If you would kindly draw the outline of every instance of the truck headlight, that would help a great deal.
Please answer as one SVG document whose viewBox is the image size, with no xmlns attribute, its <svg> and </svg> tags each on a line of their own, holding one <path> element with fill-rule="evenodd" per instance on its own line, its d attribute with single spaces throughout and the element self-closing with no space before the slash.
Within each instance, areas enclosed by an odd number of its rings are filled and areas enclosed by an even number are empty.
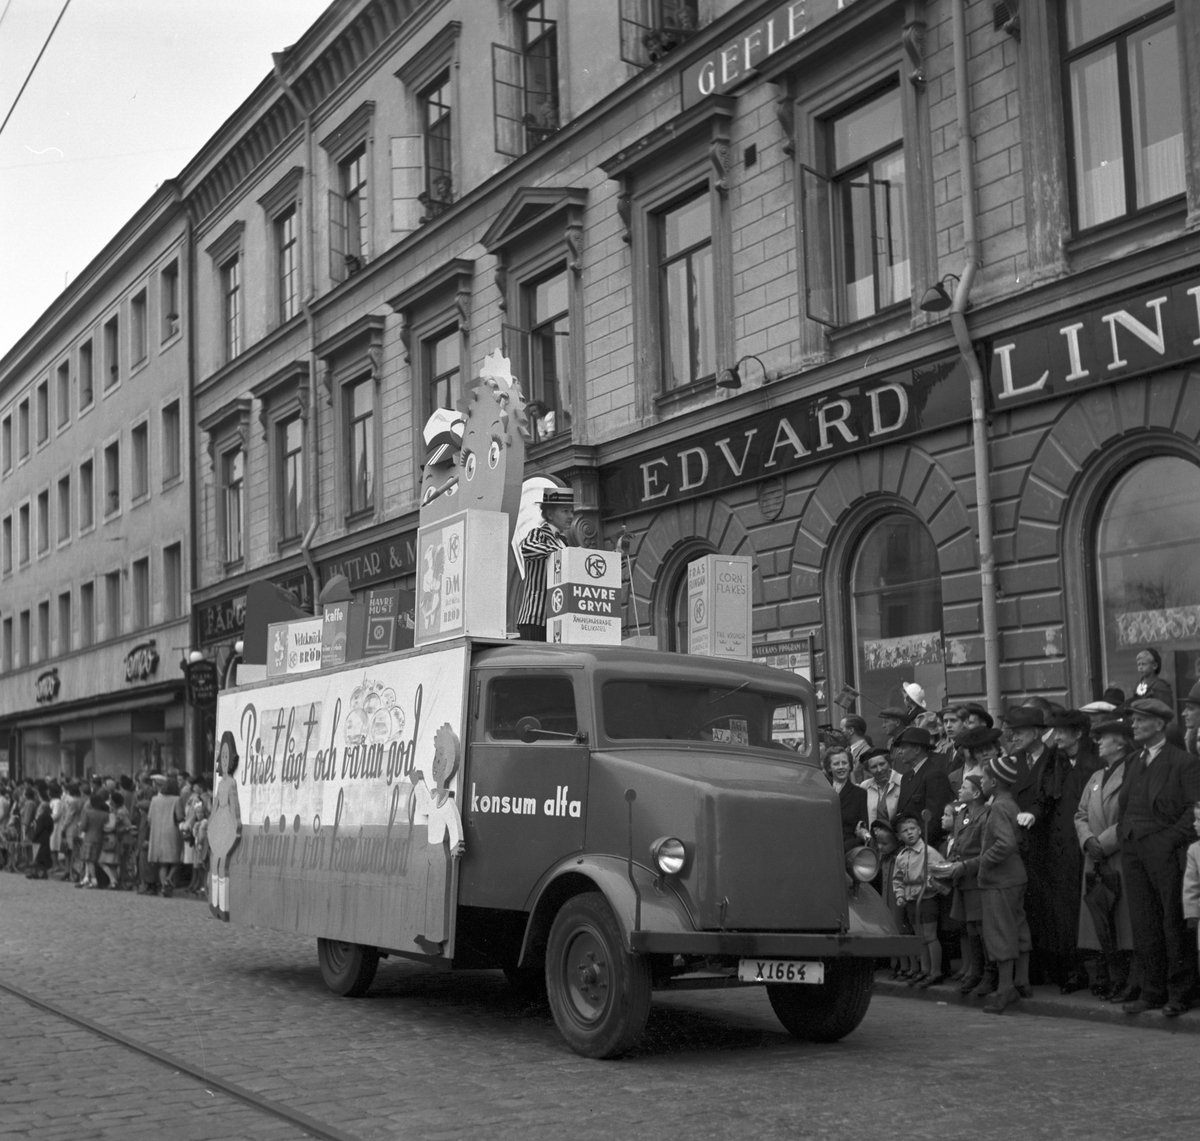
<svg viewBox="0 0 1200 1141">
<path fill-rule="evenodd" d="M 679 873 L 683 868 L 686 858 L 686 851 L 682 841 L 673 837 L 664 837 L 656 840 L 651 846 L 650 850 L 652 861 L 661 873 L 665 875 L 671 875 Z"/>
<path fill-rule="evenodd" d="M 879 871 L 879 856 L 871 847 L 862 846 L 853 849 L 847 853 L 846 859 L 847 869 L 857 881 L 866 883 L 874 879 Z"/>
</svg>

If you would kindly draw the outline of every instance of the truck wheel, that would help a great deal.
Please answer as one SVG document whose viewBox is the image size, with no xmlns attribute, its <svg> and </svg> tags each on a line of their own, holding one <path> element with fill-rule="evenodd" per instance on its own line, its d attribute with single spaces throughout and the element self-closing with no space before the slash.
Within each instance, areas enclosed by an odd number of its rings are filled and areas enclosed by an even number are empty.
<svg viewBox="0 0 1200 1141">
<path fill-rule="evenodd" d="M 852 1032 L 862 1020 L 869 1006 L 874 978 L 874 959 L 847 959 L 825 960 L 825 980 L 822 985 L 786 984 L 767 985 L 768 998 L 778 1018 L 792 1036 L 801 1040 L 817 1042 L 835 1042 Z"/>
<path fill-rule="evenodd" d="M 588 1058 L 613 1058 L 628 1051 L 642 1032 L 650 1009 L 651 981 L 648 958 L 624 951 L 620 929 L 607 901 L 600 893 L 590 892 L 570 898 L 555 916 L 546 952 L 546 983 L 551 1010 L 561 1034 L 574 1051 Z"/>
<path fill-rule="evenodd" d="M 322 977 L 328 988 L 336 994 L 349 997 L 359 997 L 365 994 L 373 981 L 380 957 L 378 949 L 363 945 L 318 938 L 318 956 Z"/>
</svg>

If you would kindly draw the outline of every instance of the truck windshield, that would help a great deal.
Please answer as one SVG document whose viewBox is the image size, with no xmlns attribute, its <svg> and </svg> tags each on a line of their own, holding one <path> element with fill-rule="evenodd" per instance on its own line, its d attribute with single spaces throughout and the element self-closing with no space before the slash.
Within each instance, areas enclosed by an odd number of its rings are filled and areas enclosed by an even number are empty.
<svg viewBox="0 0 1200 1141">
<path fill-rule="evenodd" d="M 640 739 L 690 741 L 785 749 L 807 755 L 808 745 L 804 706 L 796 703 L 794 696 L 753 689 L 748 686 L 716 686 L 697 683 L 615 680 L 604 683 L 602 704 L 606 736 L 613 740 Z"/>
</svg>

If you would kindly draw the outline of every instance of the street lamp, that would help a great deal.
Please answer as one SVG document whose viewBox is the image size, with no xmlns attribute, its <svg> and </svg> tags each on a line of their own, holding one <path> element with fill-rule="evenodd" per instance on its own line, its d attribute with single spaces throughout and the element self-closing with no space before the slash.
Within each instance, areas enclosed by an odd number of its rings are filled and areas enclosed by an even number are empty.
<svg viewBox="0 0 1200 1141">
<path fill-rule="evenodd" d="M 739 369 L 740 365 L 748 360 L 754 360 L 759 364 L 763 374 L 764 383 L 770 382 L 770 376 L 761 359 L 751 353 L 743 356 L 730 368 L 722 370 L 717 377 L 716 386 L 722 388 L 733 390 L 739 389 L 743 385 Z"/>
<path fill-rule="evenodd" d="M 952 280 L 957 284 L 961 279 L 952 273 L 947 275 L 926 290 L 919 304 L 921 311 L 933 313 L 946 311 L 951 308 L 953 301 L 944 283 Z"/>
</svg>

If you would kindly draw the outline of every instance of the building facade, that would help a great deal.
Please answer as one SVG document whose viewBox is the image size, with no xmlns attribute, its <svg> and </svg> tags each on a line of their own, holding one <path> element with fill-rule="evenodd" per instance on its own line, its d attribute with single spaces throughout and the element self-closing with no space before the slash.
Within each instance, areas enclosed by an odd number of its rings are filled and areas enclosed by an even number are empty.
<svg viewBox="0 0 1200 1141">
<path fill-rule="evenodd" d="M 629 551 L 625 634 L 668 650 L 687 650 L 687 563 L 708 552 L 751 556 L 756 653 L 784 652 L 813 676 L 831 721 L 853 707 L 871 720 L 915 679 L 933 705 L 987 694 L 988 631 L 995 630 L 998 696 L 1087 702 L 1112 682 L 1131 691 L 1138 650 L 1154 647 L 1178 698 L 1196 681 L 1200 636 L 1197 363 L 1200 352 L 1200 277 L 1193 280 L 1200 202 L 1200 12 L 1182 3 L 1095 4 L 1072 0 L 628 0 L 618 3 L 361 0 L 330 7 L 178 177 L 191 228 L 196 644 L 223 666 L 241 632 L 247 584 L 264 576 L 288 586 L 306 606 L 335 572 L 355 588 L 412 584 L 423 423 L 498 346 L 506 351 L 533 407 L 527 474 L 552 473 L 573 484 L 589 541 Z M 996 589 L 988 590 L 980 539 L 993 538 Z"/>
<path fill-rule="evenodd" d="M 191 759 L 180 661 L 190 645 L 191 539 L 187 319 L 183 284 L 188 273 L 187 223 L 176 185 L 167 182 L 103 250 L 0 363 L 0 751 L 0 770 L 40 776 L 135 773 L 145 767 L 185 767 Z"/>
</svg>

